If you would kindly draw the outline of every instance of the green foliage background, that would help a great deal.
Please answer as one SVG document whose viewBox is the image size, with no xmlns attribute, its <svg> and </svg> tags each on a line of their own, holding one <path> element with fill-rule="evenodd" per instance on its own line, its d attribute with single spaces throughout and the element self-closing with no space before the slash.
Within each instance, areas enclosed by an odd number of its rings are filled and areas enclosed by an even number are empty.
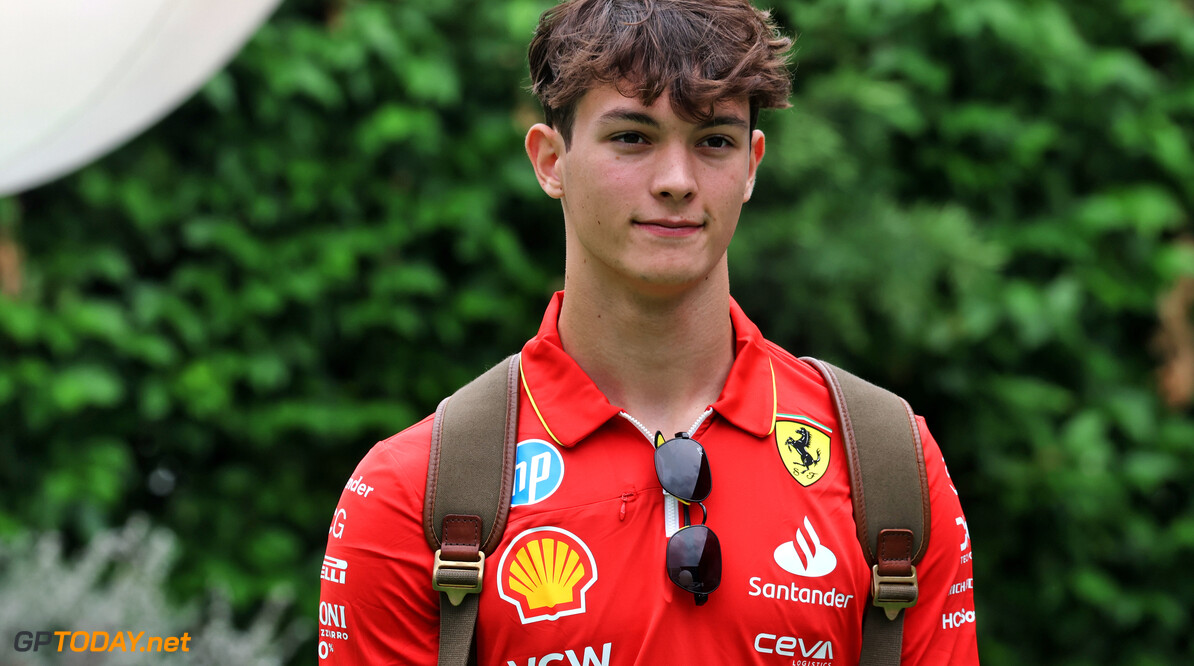
<svg viewBox="0 0 1194 666">
<path fill-rule="evenodd" d="M 0 243 L 23 257 L 0 290 L 0 532 L 61 527 L 78 543 L 139 510 L 178 535 L 185 551 L 171 584 L 180 601 L 219 584 L 246 614 L 279 585 L 296 592 L 301 613 L 314 615 L 326 526 L 344 481 L 368 446 L 429 413 L 443 396 L 533 335 L 549 293 L 561 285 L 562 232 L 558 205 L 541 194 L 522 153 L 522 135 L 539 114 L 525 82 L 524 50 L 544 0 L 391 2 L 291 0 L 266 24 L 235 61 L 178 111 L 129 145 L 69 178 L 0 202 Z M 1158 392 L 1157 302 L 1194 273 L 1190 226 L 1194 198 L 1194 8 L 1188 0 L 776 0 L 774 13 L 797 40 L 794 109 L 763 115 L 769 150 L 730 255 L 734 294 L 770 337 L 796 353 L 828 357 L 908 396 L 941 442 L 966 509 L 974 544 L 981 652 L 988 664 L 1173 664 L 1194 661 L 1189 562 L 1194 553 L 1194 419 L 1189 397 Z"/>
</svg>

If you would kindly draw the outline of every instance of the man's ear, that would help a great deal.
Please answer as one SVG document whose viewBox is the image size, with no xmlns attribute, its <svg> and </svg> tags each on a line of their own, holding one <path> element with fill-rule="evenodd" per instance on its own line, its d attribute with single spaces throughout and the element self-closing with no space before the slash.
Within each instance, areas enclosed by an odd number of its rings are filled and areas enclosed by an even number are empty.
<svg viewBox="0 0 1194 666">
<path fill-rule="evenodd" d="M 752 131 L 751 139 L 748 169 L 748 180 L 743 199 L 743 203 L 747 202 L 751 197 L 756 179 L 758 165 L 761 161 L 765 152 L 765 137 L 761 130 L 756 129 Z"/>
<path fill-rule="evenodd" d="M 561 161 L 565 151 L 563 138 L 558 131 L 543 123 L 537 123 L 530 128 L 525 138 L 525 148 L 541 187 L 549 197 L 561 199 L 564 193 L 562 184 Z"/>
</svg>

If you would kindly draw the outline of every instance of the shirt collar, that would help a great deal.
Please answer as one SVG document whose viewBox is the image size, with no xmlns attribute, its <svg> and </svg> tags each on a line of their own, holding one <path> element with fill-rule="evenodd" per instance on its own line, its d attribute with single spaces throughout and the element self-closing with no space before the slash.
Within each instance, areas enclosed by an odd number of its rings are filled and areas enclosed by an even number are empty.
<svg viewBox="0 0 1194 666">
<path fill-rule="evenodd" d="M 523 346 L 521 358 L 521 382 L 533 409 L 549 436 L 562 446 L 574 446 L 620 412 L 620 408 L 611 404 L 580 366 L 564 351 L 558 329 L 558 319 L 564 291 L 554 294 L 546 310 L 538 334 Z M 735 335 L 735 359 L 720 396 L 712 405 L 714 411 L 738 428 L 758 437 L 768 436 L 774 428 L 776 405 L 774 373 L 766 342 L 758 329 L 731 297 L 730 315 Z"/>
<path fill-rule="evenodd" d="M 777 407 L 776 383 L 773 365 L 767 342 L 757 327 L 745 314 L 732 296 L 730 302 L 730 315 L 736 338 L 735 359 L 720 396 L 712 406 L 715 411 L 739 428 L 757 437 L 769 436 L 774 429 Z"/>
</svg>

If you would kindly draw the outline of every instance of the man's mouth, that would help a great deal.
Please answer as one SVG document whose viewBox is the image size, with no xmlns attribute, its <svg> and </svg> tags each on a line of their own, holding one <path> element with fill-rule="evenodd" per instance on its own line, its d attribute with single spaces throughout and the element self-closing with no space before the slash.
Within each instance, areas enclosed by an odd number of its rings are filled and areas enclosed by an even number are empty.
<svg viewBox="0 0 1194 666">
<path fill-rule="evenodd" d="M 681 218 L 660 218 L 647 220 L 634 220 L 633 225 L 656 235 L 673 237 L 690 235 L 696 233 L 705 226 L 702 222 Z"/>
</svg>

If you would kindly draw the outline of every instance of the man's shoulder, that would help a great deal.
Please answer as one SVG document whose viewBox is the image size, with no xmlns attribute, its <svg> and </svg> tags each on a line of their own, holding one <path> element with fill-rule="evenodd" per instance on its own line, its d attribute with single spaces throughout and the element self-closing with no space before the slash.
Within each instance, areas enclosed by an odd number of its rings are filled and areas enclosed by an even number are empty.
<svg viewBox="0 0 1194 666">
<path fill-rule="evenodd" d="M 429 414 L 419 421 L 396 433 L 376 443 L 366 457 L 374 455 L 385 455 L 399 457 L 415 454 L 421 450 L 425 456 L 430 447 L 431 436 L 434 418 L 434 414 Z"/>
<path fill-rule="evenodd" d="M 429 415 L 420 421 L 383 440 L 376 442 L 357 464 L 349 483 L 355 480 L 360 484 L 362 478 L 366 480 L 372 478 L 389 486 L 405 487 L 408 492 L 422 492 L 425 481 L 429 456 L 433 416 Z"/>
<path fill-rule="evenodd" d="M 777 382 L 796 382 L 802 385 L 820 386 L 824 387 L 824 379 L 815 367 L 770 340 L 763 340 L 763 346 L 769 356 L 775 376 Z"/>
</svg>

